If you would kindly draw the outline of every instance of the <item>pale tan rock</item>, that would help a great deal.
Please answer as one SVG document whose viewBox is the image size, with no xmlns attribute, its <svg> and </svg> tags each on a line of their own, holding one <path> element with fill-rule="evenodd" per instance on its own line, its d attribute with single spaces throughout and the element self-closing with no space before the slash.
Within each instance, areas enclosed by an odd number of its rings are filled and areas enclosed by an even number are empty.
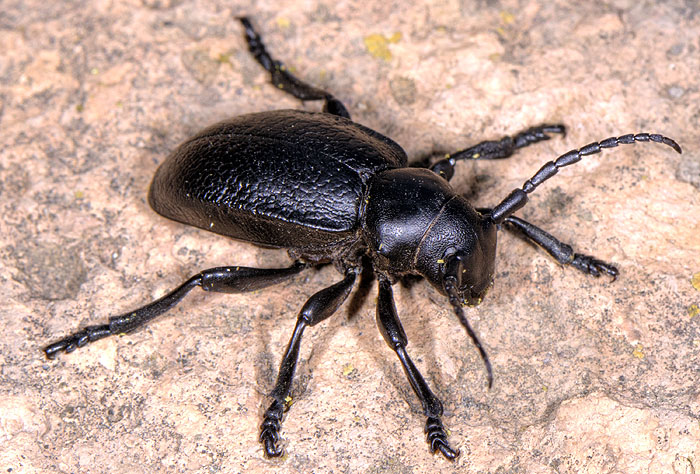
<svg viewBox="0 0 700 474">
<path fill-rule="evenodd" d="M 278 472 L 691 473 L 698 470 L 700 424 L 700 292 L 690 281 L 700 270 L 699 85 L 700 15 L 691 2 L 639 3 L 500 2 L 275 2 L 171 1 L 69 3 L 28 1 L 4 3 L 0 41 L 0 267 L 0 469 L 4 472 Z M 152 174 L 170 150 L 200 128 L 230 115 L 288 107 L 318 110 L 318 104 L 301 104 L 276 90 L 247 53 L 235 15 L 250 14 L 272 52 L 300 76 L 329 90 L 346 103 L 355 120 L 396 139 L 413 159 L 448 152 L 545 122 L 568 124 L 568 137 L 529 147 L 509 160 L 460 164 L 453 182 L 480 206 L 493 205 L 556 155 L 610 136 L 642 130 L 673 136 L 685 149 L 682 157 L 659 145 L 624 147 L 586 158 L 543 185 L 520 214 L 582 251 L 616 263 L 622 272 L 616 282 L 588 277 L 554 263 L 547 255 L 507 233 L 500 234 L 496 285 L 482 305 L 467 312 L 494 363 L 495 385 L 488 392 L 482 362 L 441 296 L 423 282 L 395 290 L 398 308 L 410 340 L 409 352 L 444 403 L 451 443 L 463 452 L 455 466 L 427 451 L 420 408 L 394 356 L 379 335 L 374 322 L 375 286 L 306 335 L 291 409 L 282 428 L 288 455 L 280 461 L 265 460 L 257 440 L 259 422 L 298 309 L 309 295 L 340 278 L 333 268 L 307 272 L 285 285 L 247 295 L 205 295 L 195 292 L 168 316 L 136 334 L 104 340 L 50 362 L 42 359 L 41 346 L 84 325 L 99 323 L 160 296 L 200 269 L 221 265 L 276 266 L 288 262 L 284 252 L 264 250 L 165 220 L 150 210 L 144 198 Z"/>
</svg>

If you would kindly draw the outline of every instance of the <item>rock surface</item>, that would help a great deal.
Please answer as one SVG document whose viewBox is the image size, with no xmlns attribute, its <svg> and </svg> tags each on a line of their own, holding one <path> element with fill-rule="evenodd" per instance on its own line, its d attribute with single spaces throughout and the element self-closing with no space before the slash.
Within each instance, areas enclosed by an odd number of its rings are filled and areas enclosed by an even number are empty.
<svg viewBox="0 0 700 474">
<path fill-rule="evenodd" d="M 435 1 L 253 2 L 154 0 L 107 2 L 5 0 L 0 18 L 0 219 L 0 471 L 16 473 L 99 472 L 401 472 L 548 473 L 695 473 L 700 462 L 700 119 L 700 6 L 684 1 L 587 3 L 514 1 Z M 488 391 L 481 361 L 442 297 L 424 283 L 395 287 L 398 308 L 410 340 L 409 351 L 444 404 L 451 443 L 463 453 L 455 465 L 429 453 L 422 432 L 424 417 L 397 361 L 380 337 L 374 322 L 375 286 L 360 292 L 331 319 L 308 331 L 283 433 L 287 455 L 282 460 L 265 460 L 257 440 L 261 416 L 296 314 L 307 296 L 340 278 L 332 267 L 305 273 L 285 285 L 246 295 L 191 295 L 169 315 L 136 334 L 104 340 L 50 362 L 42 357 L 41 346 L 82 326 L 99 323 L 160 296 L 201 269 L 222 265 L 275 266 L 289 262 L 284 252 L 265 250 L 161 219 L 144 201 L 151 175 L 170 150 L 200 128 L 230 115 L 287 107 L 318 110 L 318 103 L 300 104 L 269 85 L 265 74 L 247 53 L 236 16 L 250 14 L 272 52 L 300 76 L 329 90 L 346 103 L 355 120 L 392 137 L 416 160 L 515 132 L 540 123 L 567 123 L 569 135 L 527 148 L 508 161 L 461 163 L 452 182 L 480 206 L 493 205 L 556 155 L 610 136 L 642 130 L 674 137 L 684 148 L 683 156 L 655 144 L 628 146 L 586 158 L 543 185 L 520 214 L 582 251 L 616 263 L 622 272 L 616 282 L 580 275 L 505 231 L 500 236 L 496 285 L 482 305 L 466 312 L 494 363 L 495 385 Z"/>
</svg>

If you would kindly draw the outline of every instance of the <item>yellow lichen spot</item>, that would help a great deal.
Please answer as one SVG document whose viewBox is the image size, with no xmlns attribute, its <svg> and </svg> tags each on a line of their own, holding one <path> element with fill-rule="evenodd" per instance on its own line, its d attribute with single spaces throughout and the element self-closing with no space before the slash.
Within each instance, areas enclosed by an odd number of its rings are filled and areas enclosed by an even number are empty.
<svg viewBox="0 0 700 474">
<path fill-rule="evenodd" d="M 496 31 L 499 36 L 504 37 L 505 35 L 505 31 L 502 27 L 498 27 L 497 29 L 496 27 Z"/>
<path fill-rule="evenodd" d="M 74 194 L 76 199 L 83 199 L 84 197 L 84 192 L 79 190 L 74 192 L 76 193 Z"/>
<path fill-rule="evenodd" d="M 498 53 L 493 53 L 488 56 L 488 59 L 493 62 L 497 62 L 501 59 L 501 55 Z"/>
<path fill-rule="evenodd" d="M 478 159 L 480 157 L 480 153 L 475 153 L 472 155 L 472 159 Z"/>
<path fill-rule="evenodd" d="M 400 41 L 402 37 L 401 33 L 397 32 L 388 38 L 380 34 L 375 34 L 369 35 L 364 38 L 364 43 L 367 50 L 370 54 L 376 58 L 388 61 L 392 60 L 392 54 L 388 47 L 389 43 L 396 43 Z"/>
<path fill-rule="evenodd" d="M 289 19 L 284 17 L 278 17 L 276 20 L 277 27 L 281 29 L 285 29 L 289 28 L 291 23 Z"/>
<path fill-rule="evenodd" d="M 505 24 L 512 24 L 515 20 L 515 16 L 511 13 L 507 11 L 501 11 L 499 14 L 502 22 Z"/>
<path fill-rule="evenodd" d="M 79 113 L 84 111 L 84 104 L 77 104 L 75 108 L 76 112 L 78 112 Z"/>
<path fill-rule="evenodd" d="M 542 385 L 542 390 L 543 392 L 547 392 L 548 390 L 548 386 L 544 385 L 543 387 Z"/>
<path fill-rule="evenodd" d="M 286 405 L 291 405 L 293 399 L 290 395 L 286 396 L 284 400 Z"/>
<path fill-rule="evenodd" d="M 229 53 L 220 53 L 217 58 L 216 61 L 221 64 L 231 64 L 231 54 Z"/>
<path fill-rule="evenodd" d="M 438 259 L 437 262 L 439 264 L 443 264 L 445 263 L 444 259 Z"/>
<path fill-rule="evenodd" d="M 402 39 L 402 35 L 400 32 L 396 32 L 387 40 L 391 43 L 397 43 Z"/>
<path fill-rule="evenodd" d="M 691 283 L 694 288 L 699 291 L 700 291 L 700 272 L 696 272 L 698 273 L 693 274 L 691 278 Z"/>
<path fill-rule="evenodd" d="M 95 75 L 97 75 L 99 73 L 99 69 L 95 67 L 90 70 L 90 74 Z"/>
<path fill-rule="evenodd" d="M 347 363 L 343 368 L 343 372 L 342 370 L 343 376 L 345 376 L 346 377 L 353 373 L 355 370 L 354 366 L 350 363 Z"/>
<path fill-rule="evenodd" d="M 688 313 L 690 317 L 691 318 L 700 315 L 700 307 L 696 304 L 691 304 L 688 309 Z"/>
<path fill-rule="evenodd" d="M 633 356 L 641 360 L 645 357 L 642 344 L 637 344 L 633 352 Z"/>
</svg>

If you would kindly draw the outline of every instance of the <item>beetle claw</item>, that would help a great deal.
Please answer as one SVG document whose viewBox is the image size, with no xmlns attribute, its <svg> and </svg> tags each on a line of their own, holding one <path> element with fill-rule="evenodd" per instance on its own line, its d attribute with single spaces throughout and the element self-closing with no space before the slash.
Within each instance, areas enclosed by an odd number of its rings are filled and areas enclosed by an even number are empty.
<svg viewBox="0 0 700 474">
<path fill-rule="evenodd" d="M 573 260 L 571 261 L 571 265 L 585 273 L 598 277 L 604 273 L 612 277 L 612 281 L 616 280 L 619 274 L 619 270 L 613 265 L 590 256 L 582 254 L 575 254 Z"/>
<path fill-rule="evenodd" d="M 265 412 L 263 423 L 261 425 L 261 431 L 259 440 L 264 446 L 265 455 L 270 458 L 275 457 L 279 457 L 283 455 L 284 450 L 276 445 L 280 440 L 281 421 L 284 408 L 283 404 L 275 400 Z"/>
<path fill-rule="evenodd" d="M 438 417 L 428 417 L 425 428 L 426 436 L 428 442 L 430 446 L 431 453 L 434 453 L 439 450 L 444 457 L 449 460 L 455 460 L 459 455 L 459 450 L 454 450 L 448 445 L 447 436 L 441 421 Z"/>
</svg>

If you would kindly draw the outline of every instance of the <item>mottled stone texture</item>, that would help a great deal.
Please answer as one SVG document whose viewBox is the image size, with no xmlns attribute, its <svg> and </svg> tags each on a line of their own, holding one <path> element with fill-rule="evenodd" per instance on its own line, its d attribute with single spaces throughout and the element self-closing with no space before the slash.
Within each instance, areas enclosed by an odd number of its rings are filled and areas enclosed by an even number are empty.
<svg viewBox="0 0 700 474">
<path fill-rule="evenodd" d="M 530 1 L 315 1 L 131 0 L 126 2 L 3 0 L 0 15 L 0 384 L 0 471 L 18 473 L 139 472 L 448 472 L 503 473 L 695 473 L 700 463 L 700 290 L 700 223 L 700 51 L 700 7 L 693 1 L 534 2 Z M 265 74 L 247 54 L 236 15 L 250 14 L 273 52 L 301 76 L 332 91 L 345 102 L 356 120 L 396 139 L 414 161 L 550 121 L 569 125 L 569 135 L 526 149 L 510 160 L 461 164 L 453 183 L 479 205 L 492 205 L 555 155 L 605 137 L 642 130 L 671 135 L 685 148 L 682 157 L 659 145 L 628 146 L 587 158 L 544 184 L 521 214 L 583 251 L 617 263 L 622 273 L 616 282 L 588 277 L 556 264 L 545 253 L 504 232 L 500 237 L 496 285 L 482 305 L 467 312 L 494 363 L 495 385 L 488 391 L 482 362 L 442 297 L 424 283 L 396 287 L 397 305 L 410 340 L 409 352 L 444 402 L 451 443 L 463 452 L 455 466 L 429 453 L 422 435 L 423 416 L 396 360 L 374 327 L 374 282 L 333 318 L 307 332 L 291 409 L 282 428 L 288 455 L 277 462 L 263 459 L 256 430 L 296 313 L 308 295 L 340 278 L 333 268 L 307 272 L 286 284 L 250 295 L 192 295 L 171 314 L 134 335 L 107 339 L 50 363 L 42 358 L 42 345 L 83 325 L 99 322 L 158 297 L 200 269 L 225 264 L 273 266 L 287 263 L 285 252 L 267 250 L 167 221 L 151 211 L 144 200 L 151 175 L 170 149 L 202 127 L 230 115 L 288 107 L 317 110 L 319 104 L 302 105 L 269 85 Z"/>
</svg>

